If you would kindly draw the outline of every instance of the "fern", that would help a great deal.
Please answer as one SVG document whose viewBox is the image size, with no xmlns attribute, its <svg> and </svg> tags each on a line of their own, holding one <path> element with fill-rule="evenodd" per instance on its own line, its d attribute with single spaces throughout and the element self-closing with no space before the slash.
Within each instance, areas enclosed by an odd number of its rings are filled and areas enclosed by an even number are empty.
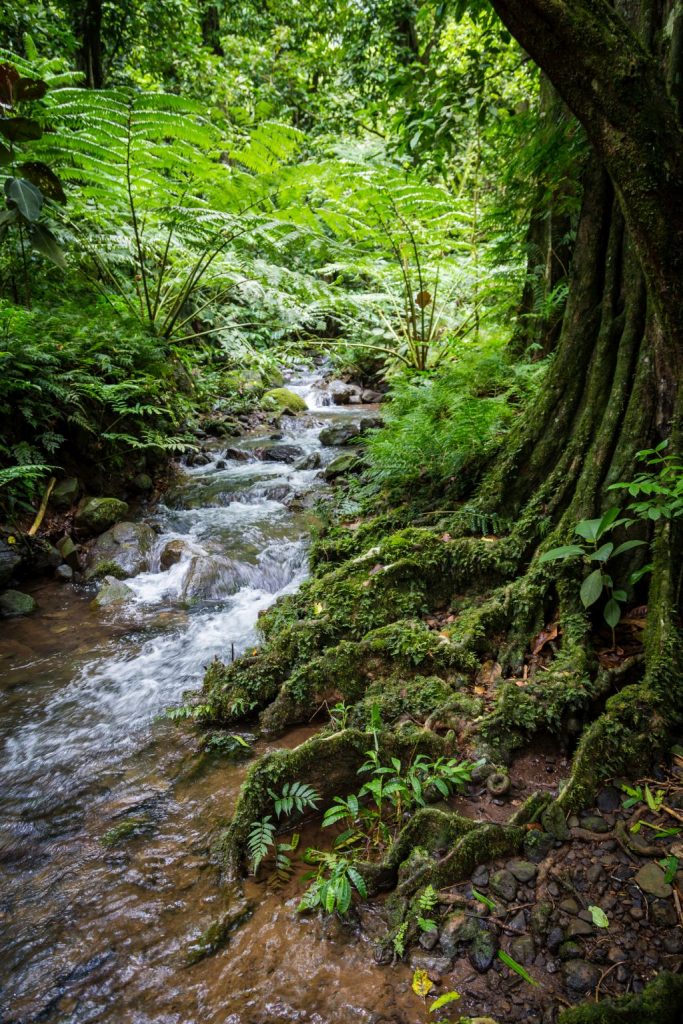
<svg viewBox="0 0 683 1024">
<path fill-rule="evenodd" d="M 247 847 L 251 864 L 252 873 L 256 874 L 261 863 L 268 854 L 269 850 L 275 845 L 275 826 L 270 815 L 252 823 L 247 842 Z"/>
<path fill-rule="evenodd" d="M 320 799 L 319 795 L 313 787 L 301 782 L 285 783 L 280 795 L 276 794 L 271 788 L 267 790 L 273 800 L 275 812 L 279 819 L 282 815 L 289 816 L 296 809 L 300 814 L 309 809 L 315 809 Z"/>
</svg>

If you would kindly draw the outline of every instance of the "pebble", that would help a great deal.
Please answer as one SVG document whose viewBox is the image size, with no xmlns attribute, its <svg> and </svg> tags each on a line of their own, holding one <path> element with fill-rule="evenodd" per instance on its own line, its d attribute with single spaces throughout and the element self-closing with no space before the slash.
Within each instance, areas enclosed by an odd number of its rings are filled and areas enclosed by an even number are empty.
<svg viewBox="0 0 683 1024">
<path fill-rule="evenodd" d="M 581 959 L 574 959 L 566 962 L 563 966 L 563 976 L 567 988 L 578 994 L 584 994 L 593 990 L 600 979 L 602 973 L 597 966 Z"/>
<path fill-rule="evenodd" d="M 514 877 L 518 881 L 522 883 L 527 883 L 535 879 L 538 872 L 538 867 L 529 861 L 518 859 L 509 861 L 506 865 L 506 868 Z"/>
<path fill-rule="evenodd" d="M 556 952 L 564 940 L 564 932 L 562 928 L 556 926 L 550 930 L 547 939 L 547 947 L 550 952 Z"/>
<path fill-rule="evenodd" d="M 411 954 L 410 963 L 413 970 L 424 970 L 429 976 L 430 974 L 441 975 L 446 973 L 451 970 L 452 962 L 450 958 L 444 957 L 432 956 L 425 952 L 420 952 L 416 951 Z"/>
<path fill-rule="evenodd" d="M 635 877 L 635 881 L 641 890 L 652 895 L 665 898 L 670 896 L 673 890 L 670 884 L 665 881 L 665 876 L 664 872 L 660 866 L 654 862 L 650 862 L 642 867 L 637 873 Z"/>
<path fill-rule="evenodd" d="M 526 930 L 526 912 L 522 909 L 515 914 L 511 920 L 507 922 L 508 927 L 514 929 L 515 931 L 522 932 Z"/>
<path fill-rule="evenodd" d="M 637 906 L 632 906 L 629 910 L 629 916 L 634 920 L 639 921 L 643 919 L 645 915 L 643 910 Z"/>
<path fill-rule="evenodd" d="M 471 877 L 472 884 L 476 887 L 484 887 L 488 885 L 490 874 L 488 869 L 484 866 L 480 866 L 476 868 Z"/>
<path fill-rule="evenodd" d="M 591 865 L 586 874 L 587 880 L 592 883 L 598 882 L 604 876 L 604 870 L 600 863 L 596 863 Z"/>
<path fill-rule="evenodd" d="M 624 984 L 628 980 L 630 972 L 627 967 L 623 963 L 615 970 L 615 976 L 618 983 Z"/>
<path fill-rule="evenodd" d="M 546 971 L 550 974 L 554 974 L 558 972 L 560 968 L 560 961 L 554 960 L 547 960 L 545 967 Z"/>
<path fill-rule="evenodd" d="M 614 945 L 609 948 L 607 955 L 607 959 L 612 963 L 618 963 L 628 958 L 620 947 Z"/>
<path fill-rule="evenodd" d="M 609 831 L 610 827 L 607 821 L 602 817 L 598 815 L 589 815 L 582 818 L 580 822 L 581 827 L 589 831 L 600 833 L 604 833 Z"/>
<path fill-rule="evenodd" d="M 510 871 L 505 869 L 502 869 L 495 872 L 490 879 L 490 886 L 493 892 L 504 900 L 509 901 L 514 900 L 518 888 L 516 879 Z"/>
<path fill-rule="evenodd" d="M 591 935 L 593 935 L 594 931 L 593 925 L 579 918 L 574 918 L 569 923 L 567 930 L 567 934 L 570 939 L 578 937 L 585 937 Z"/>
<path fill-rule="evenodd" d="M 621 793 L 616 787 L 610 786 L 605 788 L 599 793 L 596 801 L 598 809 L 602 812 L 610 813 L 619 809 L 621 805 Z"/>
<path fill-rule="evenodd" d="M 494 936 L 489 931 L 480 931 L 471 944 L 468 951 L 468 958 L 471 964 L 478 972 L 483 973 L 489 970 L 496 956 L 498 948 L 498 943 Z"/>
<path fill-rule="evenodd" d="M 655 899 L 650 906 L 650 913 L 653 923 L 658 926 L 665 927 L 674 927 L 678 924 L 678 920 L 676 912 L 673 906 L 669 901 L 662 899 Z"/>
<path fill-rule="evenodd" d="M 529 935 L 518 937 L 512 940 L 511 947 L 511 954 L 518 962 L 524 965 L 529 965 L 534 961 L 535 953 L 533 939 Z"/>
<path fill-rule="evenodd" d="M 560 958 L 563 960 L 570 960 L 581 956 L 582 948 L 579 943 L 569 940 L 567 940 L 560 945 L 559 952 Z"/>
<path fill-rule="evenodd" d="M 570 897 L 562 900 L 559 906 L 562 911 L 567 914 L 576 915 L 579 910 L 579 906 L 576 900 Z"/>
</svg>

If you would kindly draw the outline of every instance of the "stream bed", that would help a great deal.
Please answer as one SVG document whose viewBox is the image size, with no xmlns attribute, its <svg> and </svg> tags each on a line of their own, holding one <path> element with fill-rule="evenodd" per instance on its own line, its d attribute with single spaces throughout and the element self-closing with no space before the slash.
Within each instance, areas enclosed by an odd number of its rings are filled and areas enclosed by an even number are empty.
<svg viewBox="0 0 683 1024">
<path fill-rule="evenodd" d="M 227 906 L 210 846 L 229 819 L 246 767 L 215 758 L 197 772 L 197 737 L 158 716 L 200 683 L 205 666 L 216 656 L 238 655 L 257 641 L 257 614 L 305 578 L 313 492 L 323 486 L 318 470 L 249 458 L 251 448 L 294 445 L 325 465 L 339 450 L 321 447 L 318 434 L 326 423 L 372 413 L 368 406 L 325 407 L 317 375 L 302 373 L 286 385 L 306 399 L 310 411 L 296 418 L 282 417 L 281 437 L 271 440 L 267 429 L 233 443 L 247 458 L 225 460 L 226 443 L 216 441 L 207 464 L 187 469 L 171 500 L 150 517 L 158 535 L 151 569 L 129 580 L 131 598 L 115 611 L 92 608 L 93 591 L 48 582 L 32 588 L 39 612 L 0 627 L 0 1024 L 114 1022 L 121 1024 L 276 1024 L 293 1021 L 315 1024 L 413 1024 L 424 1019 L 424 1006 L 411 991 L 408 968 L 375 966 L 370 939 L 349 927 L 296 913 L 301 890 L 294 883 L 282 893 L 269 892 L 264 884 L 246 884 L 254 913 L 219 952 L 189 967 L 188 951 Z M 134 814 L 146 820 L 144 833 L 110 847 L 102 842 L 107 833 Z M 212 564 L 193 602 L 186 600 L 192 553 Z M 171 540 L 182 541 L 187 555 L 162 572 L 159 555 Z M 305 727 L 257 750 L 296 745 L 313 732 Z"/>
</svg>

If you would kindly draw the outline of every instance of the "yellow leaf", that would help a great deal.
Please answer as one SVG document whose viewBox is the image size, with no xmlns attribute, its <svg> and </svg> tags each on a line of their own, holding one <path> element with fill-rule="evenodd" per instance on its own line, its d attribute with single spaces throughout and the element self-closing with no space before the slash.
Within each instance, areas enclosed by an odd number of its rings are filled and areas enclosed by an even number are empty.
<svg viewBox="0 0 683 1024">
<path fill-rule="evenodd" d="M 314 614 L 317 616 L 321 614 L 324 610 L 324 606 L 321 602 L 317 602 L 313 607 Z"/>
<path fill-rule="evenodd" d="M 414 973 L 412 983 L 413 991 L 419 996 L 426 997 L 433 987 L 433 984 L 427 975 L 426 971 L 417 969 Z"/>
<path fill-rule="evenodd" d="M 7 538 L 7 543 L 11 545 L 16 543 L 16 537 L 10 534 Z"/>
</svg>

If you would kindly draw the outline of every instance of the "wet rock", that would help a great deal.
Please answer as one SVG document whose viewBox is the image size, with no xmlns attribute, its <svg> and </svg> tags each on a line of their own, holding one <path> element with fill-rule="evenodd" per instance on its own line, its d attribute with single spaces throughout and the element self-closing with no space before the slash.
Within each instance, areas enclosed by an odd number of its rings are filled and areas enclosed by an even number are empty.
<svg viewBox="0 0 683 1024">
<path fill-rule="evenodd" d="M 149 494 L 153 489 L 153 480 L 149 474 L 142 472 L 133 477 L 132 486 L 135 491 L 140 494 Z"/>
<path fill-rule="evenodd" d="M 642 867 L 635 876 L 635 882 L 642 891 L 654 896 L 662 898 L 666 898 L 670 896 L 673 891 L 671 885 L 665 881 L 665 873 L 659 865 L 653 862 L 650 862 Z"/>
<path fill-rule="evenodd" d="M 599 815 L 588 815 L 580 818 L 580 824 L 581 828 L 598 833 L 605 833 L 609 831 L 610 827 L 607 821 Z"/>
<path fill-rule="evenodd" d="M 555 846 L 555 839 L 549 832 L 540 832 L 536 830 L 531 830 L 526 835 L 524 841 L 524 855 L 530 860 L 536 863 L 540 863 Z"/>
<path fill-rule="evenodd" d="M 574 918 L 569 923 L 567 930 L 567 935 L 570 940 L 577 937 L 586 937 L 594 934 L 594 927 L 590 923 L 585 921 L 580 918 Z"/>
<path fill-rule="evenodd" d="M 472 884 L 476 887 L 484 887 L 488 885 L 490 874 L 488 869 L 484 864 L 476 868 L 471 877 Z"/>
<path fill-rule="evenodd" d="M 71 582 L 74 576 L 74 572 L 72 568 L 64 562 L 55 569 L 55 577 L 62 582 Z"/>
<path fill-rule="evenodd" d="M 439 941 L 439 931 L 435 928 L 421 933 L 418 941 L 420 946 L 427 951 L 432 951 Z"/>
<path fill-rule="evenodd" d="M 486 781 L 486 785 L 489 792 L 493 797 L 500 797 L 509 793 L 511 786 L 511 782 L 508 774 L 501 771 L 496 771 L 489 775 Z"/>
<path fill-rule="evenodd" d="M 151 527 L 144 523 L 121 522 L 117 524 L 97 538 L 88 555 L 85 579 L 98 579 L 110 574 L 124 579 L 136 575 L 149 567 L 149 556 L 156 536 Z"/>
<path fill-rule="evenodd" d="M 410 957 L 410 964 L 413 970 L 423 970 L 429 975 L 442 975 L 451 970 L 452 962 L 450 958 L 431 955 L 425 952 L 413 951 Z"/>
<path fill-rule="evenodd" d="M 533 939 L 529 935 L 517 937 L 513 939 L 510 947 L 511 955 L 520 963 L 527 966 L 533 963 L 535 956 L 535 949 Z"/>
<path fill-rule="evenodd" d="M 228 447 L 225 452 L 225 457 L 236 461 L 247 462 L 251 460 L 252 456 L 250 452 L 247 450 L 234 447 Z"/>
<path fill-rule="evenodd" d="M 566 962 L 563 966 L 563 977 L 566 987 L 576 994 L 585 994 L 591 992 L 597 985 L 602 973 L 599 967 L 581 959 L 574 959 Z"/>
<path fill-rule="evenodd" d="M 507 924 L 508 927 L 520 933 L 525 931 L 527 923 L 525 911 L 522 909 L 517 912 Z"/>
<path fill-rule="evenodd" d="M 324 471 L 323 475 L 326 481 L 331 481 L 341 476 L 351 473 L 360 467 L 362 463 L 352 452 L 339 455 L 328 464 Z"/>
<path fill-rule="evenodd" d="M 491 890 L 497 895 L 507 901 L 513 901 L 516 895 L 518 886 L 515 878 L 509 870 L 505 869 L 500 869 L 491 876 L 490 883 Z"/>
<path fill-rule="evenodd" d="M 305 400 L 300 396 L 291 391 L 286 388 L 275 388 L 265 393 L 261 401 L 262 408 L 283 414 L 295 415 L 308 409 Z"/>
<path fill-rule="evenodd" d="M 319 468 L 321 464 L 321 457 L 319 452 L 315 451 L 305 456 L 295 464 L 295 469 L 300 470 L 311 470 Z"/>
<path fill-rule="evenodd" d="M 683 934 L 679 929 L 677 929 L 670 934 L 665 936 L 663 941 L 663 945 L 666 952 L 672 954 L 679 954 L 683 952 Z"/>
<path fill-rule="evenodd" d="M 604 813 L 611 813 L 619 809 L 621 805 L 621 793 L 615 786 L 608 786 L 601 790 L 598 795 L 596 803 L 599 810 Z"/>
<path fill-rule="evenodd" d="M 541 901 L 535 905 L 532 909 L 530 917 L 530 928 L 533 935 L 540 941 L 547 933 L 553 912 L 553 908 L 552 904 L 546 901 Z"/>
<path fill-rule="evenodd" d="M 579 904 L 574 898 L 570 897 L 562 900 L 559 905 L 560 909 L 566 914 L 575 915 L 579 913 Z"/>
<path fill-rule="evenodd" d="M 91 603 L 94 608 L 104 609 L 128 601 L 134 594 L 133 590 L 123 582 L 112 576 L 106 576 L 98 593 Z"/>
<path fill-rule="evenodd" d="M 581 946 L 578 942 L 571 940 L 566 940 L 559 946 L 559 955 L 562 960 L 569 960 L 580 957 L 583 950 Z"/>
<path fill-rule="evenodd" d="M 128 510 L 128 504 L 115 498 L 102 497 L 100 498 L 86 498 L 79 504 L 75 518 L 76 525 L 80 528 L 94 534 L 101 534 L 123 518 Z"/>
<path fill-rule="evenodd" d="M 564 841 L 568 839 L 570 834 L 564 814 L 559 804 L 552 802 L 541 815 L 541 823 L 545 831 L 551 835 L 557 840 Z"/>
<path fill-rule="evenodd" d="M 454 956 L 458 948 L 473 941 L 485 925 L 479 919 L 467 917 L 461 913 L 455 913 L 448 916 L 439 936 L 440 947 L 447 956 Z"/>
<path fill-rule="evenodd" d="M 517 881 L 523 883 L 527 883 L 535 879 L 538 872 L 537 866 L 531 862 L 519 859 L 510 860 L 506 865 L 506 869 L 511 872 Z"/>
<path fill-rule="evenodd" d="M 61 560 L 75 570 L 80 569 L 79 552 L 79 548 L 74 542 L 70 536 L 66 535 L 56 542 L 56 547 L 60 554 Z"/>
<path fill-rule="evenodd" d="M 347 445 L 354 439 L 360 435 L 360 426 L 354 423 L 336 423 L 328 426 L 321 430 L 319 437 L 320 443 L 326 446 L 339 447 Z"/>
<path fill-rule="evenodd" d="M 288 464 L 293 463 L 302 456 L 304 455 L 303 449 L 294 445 L 278 445 L 280 446 L 263 449 L 257 449 L 258 454 L 261 461 L 270 462 L 280 462 Z"/>
<path fill-rule="evenodd" d="M 664 899 L 655 899 L 650 906 L 650 916 L 653 924 L 660 927 L 673 928 L 678 924 L 678 920 L 676 912 L 671 902 Z"/>
<path fill-rule="evenodd" d="M 5 618 L 11 618 L 23 616 L 31 614 L 37 609 L 37 605 L 35 601 L 31 596 L 16 590 L 7 590 L 0 594 L 0 617 Z"/>
<path fill-rule="evenodd" d="M 353 385 L 337 381 L 333 381 L 329 386 L 328 391 L 330 397 L 333 405 L 340 406 L 350 405 L 352 397 L 356 396 L 359 401 L 361 397 L 361 392 L 359 388 Z"/>
<path fill-rule="evenodd" d="M 162 571 L 166 571 L 174 565 L 181 561 L 185 554 L 190 550 L 186 542 L 180 538 L 174 538 L 166 543 L 160 555 L 159 565 Z"/>
<path fill-rule="evenodd" d="M 550 952 L 556 952 L 564 940 L 564 932 L 562 928 L 558 926 L 555 926 L 549 931 L 546 942 L 547 947 Z"/>
<path fill-rule="evenodd" d="M 196 554 L 190 559 L 188 569 L 184 578 L 180 598 L 184 601 L 204 601 L 227 596 L 235 592 L 242 583 L 242 579 L 236 567 L 231 563 L 218 558 L 201 554 Z"/>
<path fill-rule="evenodd" d="M 381 402 L 383 398 L 383 393 L 369 389 L 364 389 L 361 394 L 361 401 L 365 404 L 376 404 Z"/>
<path fill-rule="evenodd" d="M 60 510 L 66 510 L 77 502 L 80 491 L 80 484 L 77 478 L 73 477 L 69 477 L 58 481 L 52 491 L 50 498 L 50 502 L 53 507 Z"/>
<path fill-rule="evenodd" d="M 360 433 L 363 434 L 372 429 L 377 429 L 383 427 L 384 421 L 381 416 L 363 416 L 359 422 Z"/>
<path fill-rule="evenodd" d="M 483 930 L 478 932 L 468 949 L 468 958 L 473 968 L 481 974 L 489 970 L 496 956 L 498 949 L 498 944 L 497 940 L 491 932 Z"/>
<path fill-rule="evenodd" d="M 17 551 L 16 544 L 8 544 L 5 540 L 0 540 L 0 586 L 3 586 L 10 581 L 15 570 L 20 566 L 22 559 L 21 553 Z"/>
</svg>

